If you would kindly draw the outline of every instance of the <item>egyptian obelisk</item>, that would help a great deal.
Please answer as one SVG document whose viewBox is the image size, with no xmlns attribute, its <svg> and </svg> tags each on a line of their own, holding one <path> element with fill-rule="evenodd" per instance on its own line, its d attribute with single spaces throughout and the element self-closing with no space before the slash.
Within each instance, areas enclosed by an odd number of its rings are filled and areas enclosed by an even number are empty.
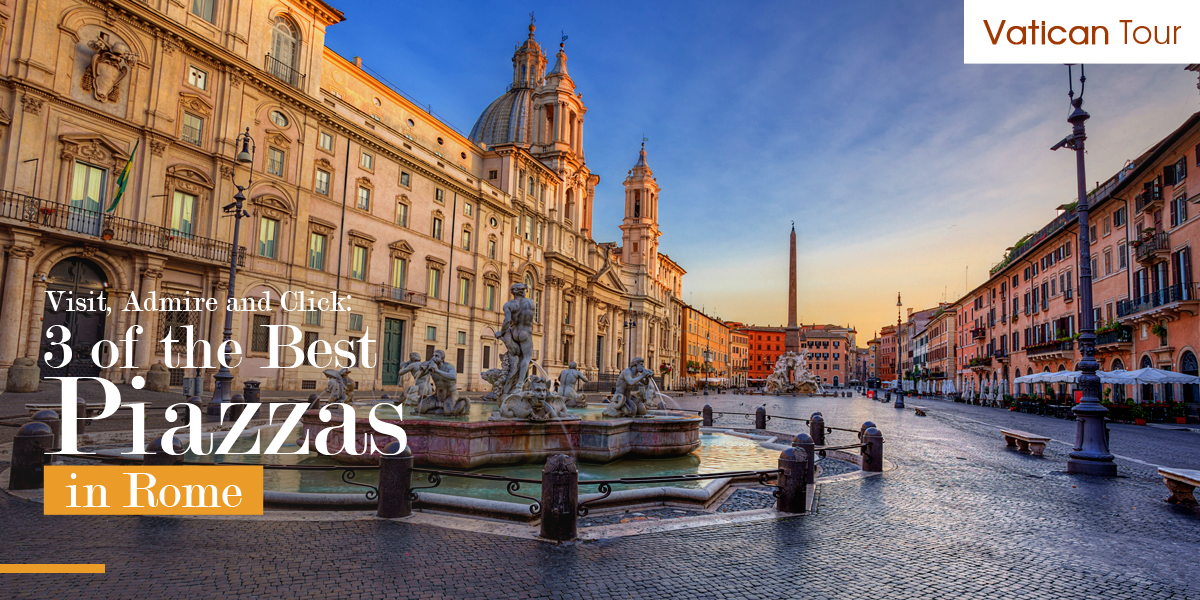
<svg viewBox="0 0 1200 600">
<path fill-rule="evenodd" d="M 800 352 L 800 331 L 797 320 L 797 239 L 793 222 L 790 238 L 790 259 L 788 293 L 789 294 L 788 325 L 785 329 L 785 352 Z"/>
</svg>

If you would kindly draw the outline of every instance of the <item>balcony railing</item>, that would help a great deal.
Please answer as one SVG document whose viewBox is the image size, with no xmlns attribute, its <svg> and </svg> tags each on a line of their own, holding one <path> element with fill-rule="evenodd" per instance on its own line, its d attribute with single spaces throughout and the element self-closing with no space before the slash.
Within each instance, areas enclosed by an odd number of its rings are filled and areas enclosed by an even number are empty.
<svg viewBox="0 0 1200 600">
<path fill-rule="evenodd" d="M 1169 236 L 1167 232 L 1163 231 L 1159 231 L 1150 236 L 1143 238 L 1136 248 L 1136 257 L 1139 262 L 1151 262 L 1161 255 L 1169 254 L 1170 249 Z"/>
<path fill-rule="evenodd" d="M 295 87 L 300 87 L 305 75 L 299 72 L 290 64 L 272 56 L 268 53 L 265 58 L 265 70 L 277 79 Z"/>
<path fill-rule="evenodd" d="M 1027 346 L 1025 350 L 1027 358 L 1032 358 L 1045 355 L 1064 353 L 1073 353 L 1073 340 L 1066 341 L 1057 341 Z"/>
<path fill-rule="evenodd" d="M 389 302 L 406 305 L 423 307 L 427 305 L 427 295 L 422 293 L 406 290 L 402 288 L 393 287 L 385 285 L 379 285 L 376 291 L 376 301 Z"/>
<path fill-rule="evenodd" d="M 972 339 L 984 339 L 986 336 L 986 328 L 973 328 L 971 331 Z"/>
<path fill-rule="evenodd" d="M 100 242 L 137 246 L 228 264 L 232 244 L 150 224 L 112 216 L 99 212 L 41 199 L 0 189 L 0 218 L 12 219 L 25 222 L 37 227 L 43 227 L 71 233 Z"/>
<path fill-rule="evenodd" d="M 1177 302 L 1194 300 L 1195 296 L 1191 285 L 1176 284 L 1137 298 L 1118 302 L 1117 307 L 1117 317 L 1124 317 L 1131 316 L 1137 313 Z"/>
<path fill-rule="evenodd" d="M 1132 343 L 1132 331 L 1123 327 L 1121 328 L 1097 334 L 1096 341 L 1097 346 L 1122 343 Z"/>
<path fill-rule="evenodd" d="M 1163 200 L 1162 187 L 1155 185 L 1151 185 L 1135 196 L 1135 212 L 1140 213 L 1149 208 L 1151 208 Z"/>
</svg>

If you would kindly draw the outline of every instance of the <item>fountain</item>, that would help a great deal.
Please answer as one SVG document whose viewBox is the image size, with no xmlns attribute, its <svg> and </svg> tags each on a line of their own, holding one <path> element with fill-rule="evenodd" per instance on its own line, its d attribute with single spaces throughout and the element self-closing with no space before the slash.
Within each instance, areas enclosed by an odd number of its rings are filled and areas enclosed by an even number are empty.
<svg viewBox="0 0 1200 600">
<path fill-rule="evenodd" d="M 418 396 L 415 407 L 406 402 L 401 417 L 382 420 L 403 426 L 416 464 L 460 469 L 542 462 L 551 455 L 565 453 L 584 461 L 606 463 L 627 455 L 646 457 L 685 456 L 700 447 L 700 417 L 668 410 L 642 358 L 634 358 L 619 377 L 613 400 L 607 409 L 589 407 L 585 397 L 576 390 L 579 382 L 587 380 L 573 363 L 559 375 L 559 391 L 553 389 L 549 374 L 532 359 L 533 304 L 525 296 L 525 285 L 518 283 L 512 286 L 513 299 L 504 305 L 505 321 L 495 335 L 508 349 L 500 358 L 500 367 L 481 374 L 493 387 L 484 403 L 471 403 L 456 392 L 454 367 L 444 360 L 444 353 L 437 349 L 429 361 L 406 363 L 402 370 L 417 379 L 405 394 Z M 393 438 L 373 432 L 367 418 L 356 418 L 355 430 L 363 433 L 356 438 L 356 452 L 333 455 L 340 462 L 371 465 L 379 459 L 369 448 L 386 448 Z M 302 420 L 305 435 L 314 436 L 322 430 L 343 425 L 340 421 L 321 422 L 317 411 L 309 411 Z"/>
<path fill-rule="evenodd" d="M 808 353 L 802 349 L 798 352 L 794 351 L 787 351 L 779 357 L 775 365 L 773 373 L 767 377 L 766 388 L 767 393 L 776 394 L 803 393 L 808 394 L 821 393 L 823 388 L 819 377 L 808 369 L 807 364 Z"/>
</svg>

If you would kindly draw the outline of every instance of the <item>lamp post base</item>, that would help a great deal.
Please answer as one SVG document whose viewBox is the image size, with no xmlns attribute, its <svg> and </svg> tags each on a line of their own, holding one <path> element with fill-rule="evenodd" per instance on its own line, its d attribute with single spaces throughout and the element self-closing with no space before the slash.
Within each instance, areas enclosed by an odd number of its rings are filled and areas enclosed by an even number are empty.
<svg viewBox="0 0 1200 600">
<path fill-rule="evenodd" d="M 1089 460 L 1072 457 L 1067 460 L 1067 471 L 1069 474 L 1102 476 L 1105 477 L 1115 477 L 1117 474 L 1117 465 L 1112 461 L 1111 457 L 1107 460 Z"/>
</svg>

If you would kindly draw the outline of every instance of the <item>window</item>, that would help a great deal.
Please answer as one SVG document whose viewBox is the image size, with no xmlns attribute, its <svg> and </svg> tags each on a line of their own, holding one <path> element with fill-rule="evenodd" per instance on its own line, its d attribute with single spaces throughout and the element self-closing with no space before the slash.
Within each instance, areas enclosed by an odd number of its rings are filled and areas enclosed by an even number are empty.
<svg viewBox="0 0 1200 600">
<path fill-rule="evenodd" d="M 203 90 L 207 90 L 207 72 L 198 68 L 193 65 L 189 65 L 188 80 L 188 84 L 192 86 Z"/>
<path fill-rule="evenodd" d="M 467 201 L 464 205 L 464 215 L 469 217 L 473 215 L 473 205 Z"/>
<path fill-rule="evenodd" d="M 487 246 L 487 255 L 489 259 L 496 259 L 496 241 L 493 239 L 489 239 Z"/>
<path fill-rule="evenodd" d="M 466 331 L 458 331 L 456 337 L 458 345 L 466 345 Z M 461 367 L 459 370 L 461 371 Z"/>
<path fill-rule="evenodd" d="M 498 178 L 498 170 L 489 170 L 488 180 L 494 180 Z"/>
<path fill-rule="evenodd" d="M 472 247 L 471 242 L 471 231 L 464 228 L 462 232 L 462 249 L 465 250 L 470 251 Z"/>
<path fill-rule="evenodd" d="M 304 331 L 304 339 L 302 348 L 303 354 L 303 364 L 311 366 L 314 364 L 309 361 L 309 356 L 306 350 L 313 344 L 319 340 L 319 332 L 313 331 Z"/>
<path fill-rule="evenodd" d="M 410 174 L 401 170 L 400 179 L 400 185 L 407 187 L 411 186 L 410 185 Z"/>
<path fill-rule="evenodd" d="M 107 170 L 80 162 L 76 162 L 72 184 L 71 207 L 99 213 L 103 210 L 102 203 L 105 193 Z"/>
<path fill-rule="evenodd" d="M 535 179 L 531 176 L 528 181 L 528 193 L 532 195 L 536 193 Z"/>
<path fill-rule="evenodd" d="M 352 247 L 352 254 L 351 277 L 355 279 L 364 281 L 366 280 L 367 260 L 367 248 L 362 246 L 356 245 Z"/>
<path fill-rule="evenodd" d="M 426 341 L 436 341 L 437 337 L 437 328 L 434 326 L 427 326 L 426 331 Z"/>
<path fill-rule="evenodd" d="M 495 310 L 496 286 L 489 284 L 485 286 L 485 309 L 491 311 Z"/>
<path fill-rule="evenodd" d="M 317 169 L 316 173 L 314 189 L 315 193 L 322 195 L 329 196 L 329 191 L 331 174 L 325 170 Z"/>
<path fill-rule="evenodd" d="M 440 298 L 440 281 L 442 273 L 441 270 L 435 267 L 430 267 L 428 271 L 428 286 L 427 293 L 428 297 L 437 299 Z"/>
<path fill-rule="evenodd" d="M 279 221 L 274 219 L 264 218 L 260 222 L 260 231 L 258 249 L 258 255 L 264 257 L 273 259 L 277 258 L 277 244 Z"/>
<path fill-rule="evenodd" d="M 273 147 L 269 147 L 268 154 L 267 172 L 274 175 L 283 176 L 284 172 L 284 161 L 285 155 L 284 151 Z"/>
<path fill-rule="evenodd" d="M 284 128 L 288 126 L 289 122 L 288 118 L 281 111 L 276 110 L 270 112 L 269 117 L 272 123 L 279 127 Z"/>
<path fill-rule="evenodd" d="M 435 188 L 435 201 L 440 203 L 444 203 L 444 190 L 439 188 Z"/>
<path fill-rule="evenodd" d="M 196 196 L 176 191 L 173 196 L 170 226 L 173 233 L 185 236 L 189 236 L 194 233 L 195 221 L 195 214 L 197 202 Z"/>
<path fill-rule="evenodd" d="M 1111 274 L 1113 271 L 1112 253 L 1111 250 L 1106 248 L 1103 253 L 1104 261 L 1104 273 L 1106 276 Z"/>
<path fill-rule="evenodd" d="M 1107 217 L 1103 219 L 1103 235 L 1107 237 L 1111 232 L 1111 220 Z"/>
<path fill-rule="evenodd" d="M 1181 195 L 1172 199 L 1171 214 L 1171 226 L 1175 227 L 1184 223 L 1187 219 L 1187 203 L 1185 195 Z"/>
<path fill-rule="evenodd" d="M 367 170 L 373 170 L 373 154 L 366 152 L 362 152 L 360 160 L 360 167 Z"/>
<path fill-rule="evenodd" d="M 281 80 L 293 85 L 297 84 L 295 68 L 297 41 L 297 35 L 291 24 L 286 18 L 280 16 L 275 18 L 275 23 L 272 32 L 272 43 L 268 63 L 271 74 Z"/>
<path fill-rule="evenodd" d="M 321 322 L 321 311 L 319 308 L 305 310 L 305 325 L 320 326 Z"/>
<path fill-rule="evenodd" d="M 193 0 L 191 12 L 210 23 L 215 23 L 215 4 L 216 0 Z"/>
<path fill-rule="evenodd" d="M 259 315 L 255 314 L 252 320 L 253 326 L 251 334 L 251 352 L 258 352 L 265 353 L 269 351 L 269 331 L 267 327 L 271 324 L 271 315 Z"/>
<path fill-rule="evenodd" d="M 199 147 L 202 143 L 204 119 L 198 116 L 188 112 L 184 112 L 181 128 L 181 139 L 186 142 Z"/>
<path fill-rule="evenodd" d="M 363 314 L 349 314 L 348 330 L 353 331 L 363 331 Z"/>
<path fill-rule="evenodd" d="M 443 222 L 442 218 L 438 217 L 433 217 L 432 228 L 431 234 L 433 238 L 440 240 L 442 239 Z"/>
<path fill-rule="evenodd" d="M 407 275 L 407 259 L 402 257 L 392 257 L 391 278 L 391 287 L 398 289 L 404 289 Z"/>
<path fill-rule="evenodd" d="M 358 190 L 356 207 L 361 210 L 370 211 L 371 203 L 371 189 L 359 185 Z"/>
<path fill-rule="evenodd" d="M 525 228 L 523 234 L 524 239 L 528 241 L 532 239 L 533 223 L 533 217 L 530 215 L 525 215 Z"/>
<path fill-rule="evenodd" d="M 312 269 L 321 270 L 325 270 L 325 264 L 327 236 L 319 233 L 310 233 L 308 267 Z"/>
<path fill-rule="evenodd" d="M 1126 221 L 1126 209 L 1122 207 L 1114 211 L 1112 219 L 1114 227 L 1120 227 L 1125 225 Z"/>
<path fill-rule="evenodd" d="M 460 277 L 459 288 L 459 296 L 458 300 L 460 305 L 468 306 L 470 303 L 470 279 L 465 277 Z"/>
<path fill-rule="evenodd" d="M 571 324 L 571 317 L 572 301 L 564 301 L 564 309 L 563 324 Z"/>
<path fill-rule="evenodd" d="M 409 205 L 403 202 L 398 202 L 397 209 L 396 223 L 404 228 L 408 226 Z"/>
<path fill-rule="evenodd" d="M 321 149 L 332 152 L 333 148 L 333 135 L 327 132 L 320 132 L 318 141 L 318 145 Z"/>
<path fill-rule="evenodd" d="M 1123 243 L 1118 246 L 1118 269 L 1122 270 L 1128 267 L 1128 249 L 1127 244 Z"/>
</svg>

